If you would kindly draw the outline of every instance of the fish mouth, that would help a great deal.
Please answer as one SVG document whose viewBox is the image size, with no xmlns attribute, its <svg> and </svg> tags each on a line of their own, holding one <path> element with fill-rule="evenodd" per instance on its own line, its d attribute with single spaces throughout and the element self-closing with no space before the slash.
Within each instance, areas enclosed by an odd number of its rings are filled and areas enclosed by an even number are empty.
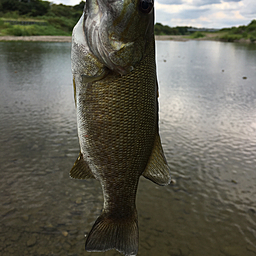
<svg viewBox="0 0 256 256">
<path fill-rule="evenodd" d="M 139 21 L 137 6 L 137 1 L 113 0 L 87 0 L 86 3 L 84 13 L 84 32 L 87 43 L 90 50 L 97 58 L 101 63 L 110 69 L 122 75 L 129 73 L 137 62 L 142 59 L 143 55 L 142 53 L 144 49 L 143 45 L 144 43 L 143 37 L 129 31 L 134 24 Z"/>
</svg>

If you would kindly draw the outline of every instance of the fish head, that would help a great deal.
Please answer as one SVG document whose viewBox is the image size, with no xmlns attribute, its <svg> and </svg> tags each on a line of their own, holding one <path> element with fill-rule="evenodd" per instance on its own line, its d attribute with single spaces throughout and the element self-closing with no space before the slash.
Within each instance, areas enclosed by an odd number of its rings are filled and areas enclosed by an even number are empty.
<svg viewBox="0 0 256 256">
<path fill-rule="evenodd" d="M 85 5 L 84 14 L 84 26 L 83 28 L 87 44 L 90 50 L 103 65 L 112 70 L 122 75 L 124 75 L 131 71 L 134 67 L 143 57 L 148 42 L 154 38 L 154 0 L 87 0 Z"/>
</svg>

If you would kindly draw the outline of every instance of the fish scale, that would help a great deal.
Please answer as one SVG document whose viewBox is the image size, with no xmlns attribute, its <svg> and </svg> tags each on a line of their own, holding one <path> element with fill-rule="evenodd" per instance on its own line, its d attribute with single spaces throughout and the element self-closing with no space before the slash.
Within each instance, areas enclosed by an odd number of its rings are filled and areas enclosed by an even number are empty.
<svg viewBox="0 0 256 256">
<path fill-rule="evenodd" d="M 78 134 L 81 151 L 70 173 L 71 178 L 86 179 L 96 178 L 100 183 L 102 187 L 104 203 L 102 212 L 95 222 L 86 240 L 85 247 L 86 251 L 105 251 L 111 249 L 115 249 L 126 255 L 136 255 L 138 251 L 138 221 L 135 201 L 139 179 L 141 175 L 160 185 L 166 185 L 171 182 L 170 171 L 165 158 L 158 131 L 158 92 L 156 75 L 155 52 L 155 46 L 153 30 L 153 9 L 147 9 L 145 13 L 140 13 L 141 1 L 145 8 L 151 8 L 152 0 L 134 0 L 128 4 L 120 0 L 111 0 L 111 4 L 116 6 L 101 15 L 100 11 L 109 6 L 107 0 L 96 1 L 88 0 L 85 9 L 86 15 L 82 16 L 73 31 L 72 52 L 71 56 L 75 98 L 77 110 L 77 118 Z M 120 20 L 122 25 L 128 24 L 124 31 L 117 24 Z M 111 43 L 112 38 L 107 35 L 113 33 L 116 43 Z M 93 44 L 95 37 L 100 37 L 102 41 L 97 41 L 97 45 Z M 127 35 L 126 42 L 118 41 Z M 100 22 L 99 14 L 104 19 L 104 23 Z M 111 23 L 116 16 L 115 25 Z M 117 37 L 120 31 L 122 37 Z M 112 52 L 111 47 L 117 47 Z M 98 14 L 93 10 L 99 10 Z M 114 28 L 119 27 L 117 32 Z"/>
<path fill-rule="evenodd" d="M 108 145 L 107 149 L 113 144 L 117 148 L 122 148 L 122 152 L 117 152 L 125 155 L 125 160 L 128 157 L 126 151 L 130 148 L 141 145 L 145 148 L 148 142 L 148 150 L 151 150 L 154 138 L 156 126 L 157 110 L 156 96 L 155 79 L 153 75 L 155 71 L 155 62 L 151 60 L 154 55 L 148 54 L 136 69 L 126 76 L 114 75 L 96 82 L 86 88 L 79 88 L 77 85 L 78 102 L 82 101 L 82 104 L 78 103 L 78 118 L 83 119 L 81 130 L 83 130 L 84 124 L 87 128 L 85 133 L 89 136 L 85 140 L 85 145 L 89 144 L 91 145 L 96 144 L 92 150 L 97 155 L 97 159 L 107 156 L 111 156 L 111 152 L 102 152 L 102 148 L 99 148 L 100 144 Z M 131 137 L 134 133 L 134 138 L 128 144 L 120 143 L 116 143 L 118 139 L 123 140 L 129 132 Z M 139 144 L 134 142 L 136 138 L 144 138 L 144 142 Z M 97 141 L 89 139 L 96 137 Z M 145 73 L 145 77 L 140 75 Z M 151 49 L 149 47 L 149 54 Z"/>
</svg>

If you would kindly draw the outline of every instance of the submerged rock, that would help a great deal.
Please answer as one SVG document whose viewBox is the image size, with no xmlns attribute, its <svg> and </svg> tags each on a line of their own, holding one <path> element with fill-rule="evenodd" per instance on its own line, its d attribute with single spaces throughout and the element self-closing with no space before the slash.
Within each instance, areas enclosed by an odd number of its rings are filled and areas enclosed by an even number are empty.
<svg viewBox="0 0 256 256">
<path fill-rule="evenodd" d="M 35 236 L 32 236 L 32 238 L 31 236 L 27 242 L 27 246 L 30 247 L 34 246 L 36 244 L 37 240 Z"/>
<path fill-rule="evenodd" d="M 68 232 L 66 231 L 62 231 L 62 235 L 66 237 L 67 235 L 68 237 Z"/>
</svg>

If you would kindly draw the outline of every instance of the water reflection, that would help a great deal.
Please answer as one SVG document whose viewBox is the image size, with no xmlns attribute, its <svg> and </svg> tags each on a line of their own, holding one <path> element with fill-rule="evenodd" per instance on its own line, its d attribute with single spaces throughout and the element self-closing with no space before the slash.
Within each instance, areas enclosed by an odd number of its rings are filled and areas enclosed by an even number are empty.
<svg viewBox="0 0 256 256">
<path fill-rule="evenodd" d="M 197 41 L 181 42 L 157 41 L 157 60 L 160 91 L 160 131 L 168 162 L 173 170 L 173 176 L 178 183 L 167 187 L 159 187 L 142 178 L 140 182 L 137 201 L 139 215 L 140 241 L 139 255 L 188 255 L 192 256 L 219 255 L 256 255 L 256 174 L 255 170 L 256 138 L 256 91 L 255 87 L 256 73 L 256 45 L 247 45 Z M 79 181 L 69 179 L 68 172 L 79 153 L 70 66 L 70 43 L 5 42 L 0 44 L 0 102 L 1 106 L 0 119 L 0 164 L 1 176 L 0 189 L 1 193 L 0 254 L 7 255 L 35 255 L 120 255 L 116 252 L 90 253 L 84 252 L 84 234 L 89 231 L 102 207 L 102 197 L 100 185 L 95 181 Z"/>
<path fill-rule="evenodd" d="M 256 47 L 216 42 L 191 42 L 187 43 L 163 42 L 158 42 L 158 68 L 160 81 L 161 123 L 161 130 L 164 140 L 168 159 L 185 191 L 201 201 L 202 205 L 192 199 L 193 210 L 198 211 L 199 205 L 203 206 L 202 211 L 199 215 L 206 219 L 203 225 L 216 228 L 213 222 L 225 224 L 214 232 L 232 233 L 239 238 L 238 232 L 251 245 L 255 245 L 255 215 L 255 200 L 256 178 L 255 167 L 256 163 L 255 156 L 256 152 L 255 107 L 256 90 L 254 84 L 256 76 L 255 68 L 256 62 L 255 56 Z M 226 243 L 232 243 L 230 238 L 223 238 Z M 248 47 L 253 57 L 248 58 Z M 236 255 L 243 255 L 241 249 Z M 237 238 L 232 237 L 233 241 L 239 242 Z M 254 220 L 250 219 L 252 214 L 254 216 Z M 190 182 L 195 183 L 192 188 Z M 232 256 L 232 252 L 225 253 Z M 170 49 L 166 54 L 166 48 Z M 250 228 L 253 223 L 254 228 Z"/>
</svg>

